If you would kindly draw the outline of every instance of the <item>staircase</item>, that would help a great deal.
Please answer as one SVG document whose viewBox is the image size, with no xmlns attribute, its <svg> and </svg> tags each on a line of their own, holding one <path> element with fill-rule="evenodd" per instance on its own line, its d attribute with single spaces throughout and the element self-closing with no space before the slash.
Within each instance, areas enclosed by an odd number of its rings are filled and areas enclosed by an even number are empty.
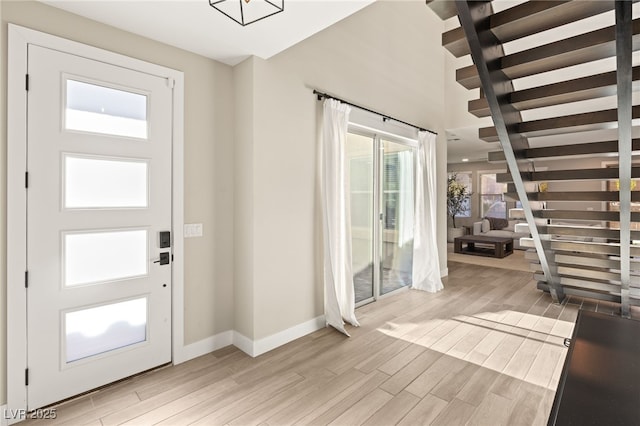
<svg viewBox="0 0 640 426">
<path fill-rule="evenodd" d="M 507 7 L 482 1 L 426 1 L 443 20 L 457 16 L 460 26 L 442 34 L 442 45 L 456 57 L 471 55 L 474 64 L 456 70 L 457 82 L 468 89 L 480 89 L 480 97 L 468 103 L 468 111 L 478 117 L 492 116 L 494 126 L 478 130 L 480 139 L 489 142 L 499 141 L 503 151 L 489 153 L 489 162 L 503 162 L 510 173 L 498 174 L 498 181 L 507 183 L 506 199 L 520 201 L 532 237 L 520 242 L 529 249 L 526 255 L 531 262 L 538 288 L 550 293 L 557 304 L 572 295 L 620 303 L 622 317 L 629 317 L 631 305 L 640 305 L 640 245 L 633 244 L 640 236 L 640 190 L 631 179 L 640 178 L 640 165 L 632 164 L 632 154 L 640 152 L 640 139 L 634 139 L 634 120 L 640 119 L 640 106 L 633 106 L 633 91 L 639 89 L 640 67 L 633 65 L 632 53 L 640 48 L 640 19 L 633 19 L 633 4 L 626 1 L 530 1 Z M 540 41 L 543 30 L 550 40 Z M 594 28 L 602 20 L 611 22 Z"/>
</svg>

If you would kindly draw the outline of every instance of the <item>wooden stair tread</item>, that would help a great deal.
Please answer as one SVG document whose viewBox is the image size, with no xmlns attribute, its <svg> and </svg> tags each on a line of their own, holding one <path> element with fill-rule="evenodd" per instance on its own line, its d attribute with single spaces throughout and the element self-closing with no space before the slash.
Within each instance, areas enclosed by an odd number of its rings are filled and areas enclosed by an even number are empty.
<svg viewBox="0 0 640 426">
<path fill-rule="evenodd" d="M 601 291 L 619 295 L 621 287 L 620 282 L 614 278 L 610 280 L 604 276 L 601 278 L 595 278 L 577 275 L 570 275 L 568 272 L 567 275 L 560 275 L 559 279 L 562 284 L 565 285 L 582 289 Z M 638 282 L 634 279 L 630 287 L 631 295 L 636 298 L 640 298 L 640 288 L 638 288 Z M 544 282 L 544 275 L 539 271 L 534 271 L 534 279 L 540 281 Z"/>
<path fill-rule="evenodd" d="M 605 180 L 618 179 L 619 171 L 617 167 L 606 167 L 608 168 L 585 169 L 554 170 L 531 172 L 521 172 L 520 175 L 524 181 L 534 182 L 557 181 L 582 180 Z M 498 173 L 496 176 L 496 182 L 501 183 L 508 183 L 513 182 L 511 173 Z M 631 178 L 640 178 L 640 166 L 635 166 L 631 168 Z"/>
<path fill-rule="evenodd" d="M 527 196 L 530 201 L 619 201 L 619 191 L 569 191 L 559 192 L 547 191 L 545 192 L 531 192 L 527 193 Z M 519 201 L 520 199 L 517 193 L 513 192 L 508 192 L 503 195 L 513 201 Z M 631 201 L 636 202 L 640 202 L 640 192 L 634 190 L 631 194 Z"/>
<path fill-rule="evenodd" d="M 609 2 L 600 2 L 594 1 L 586 3 L 581 3 L 574 1 L 531 1 L 506 9 L 491 16 L 489 26 L 491 30 L 501 42 L 508 42 L 569 23 L 605 12 L 613 8 L 613 4 Z M 446 32 L 442 36 L 442 45 L 456 57 L 460 57 L 470 54 L 469 47 L 463 29 L 459 27 Z"/>
<path fill-rule="evenodd" d="M 585 266 L 614 269 L 620 270 L 620 262 L 619 258 L 613 258 L 608 256 L 604 258 L 596 257 L 589 255 L 581 254 L 563 254 L 559 253 L 554 255 L 554 261 L 558 264 L 570 264 L 576 266 L 580 265 Z M 640 261 L 632 259 L 631 262 L 631 270 L 636 271 L 636 273 L 640 273 Z"/>
<path fill-rule="evenodd" d="M 520 52 L 504 56 L 499 59 L 502 72 L 511 79 L 515 79 L 611 57 L 616 56 L 615 37 L 615 25 L 561 40 Z M 468 89 L 480 88 L 480 79 L 475 65 L 460 68 L 456 72 L 456 81 Z M 636 19 L 633 23 L 633 50 L 640 48 L 640 20 Z"/>
<path fill-rule="evenodd" d="M 558 278 L 562 284 L 587 289 L 610 292 L 619 294 L 620 290 L 620 284 L 606 279 L 599 279 L 587 277 L 577 277 L 560 275 Z M 541 271 L 534 271 L 534 279 L 544 282 L 545 278 Z M 636 294 L 640 295 L 640 291 Z"/>
<path fill-rule="evenodd" d="M 558 157 L 583 156 L 587 155 L 617 153 L 618 151 L 618 140 L 607 141 L 565 145 L 535 148 L 530 148 L 517 152 L 518 157 L 522 159 L 532 159 Z M 505 162 L 504 151 L 493 151 L 488 153 L 488 162 Z M 632 139 L 632 149 L 635 151 L 640 151 L 640 139 Z"/>
<path fill-rule="evenodd" d="M 457 16 L 457 8 L 454 1 L 448 0 L 426 0 L 426 4 L 430 7 L 432 11 L 438 15 L 442 20 L 446 20 L 455 16 Z"/>
<path fill-rule="evenodd" d="M 616 255 L 620 255 L 620 249 L 619 244 L 613 243 L 600 243 L 594 242 L 572 241 L 567 241 L 551 240 L 549 243 L 551 250 L 562 251 L 593 253 L 601 254 Z M 640 256 L 640 247 L 631 245 L 630 250 L 631 256 Z"/>
<path fill-rule="evenodd" d="M 612 271 L 596 270 L 576 267 L 568 266 L 558 266 L 557 270 L 560 275 L 579 278 L 590 278 L 597 280 L 620 282 L 620 272 Z M 632 274 L 631 281 L 636 286 L 640 285 L 640 277 Z"/>
<path fill-rule="evenodd" d="M 593 99 L 616 95 L 616 72 L 612 71 L 575 79 L 550 84 L 513 92 L 508 97 L 508 101 L 519 111 Z M 491 115 L 486 97 L 468 101 L 468 111 L 478 117 L 485 117 Z M 633 67 L 633 81 L 640 81 L 640 67 Z"/>
<path fill-rule="evenodd" d="M 621 303 L 621 298 L 619 293 L 604 293 L 591 290 L 585 290 L 578 288 L 570 287 L 570 286 L 563 289 L 564 293 L 569 296 L 597 299 L 617 303 Z M 633 306 L 640 306 L 640 296 L 635 293 L 631 293 L 631 297 L 628 303 Z M 537 289 L 544 291 L 549 292 L 550 286 L 546 283 L 540 280 L 537 284 Z"/>
<path fill-rule="evenodd" d="M 567 286 L 571 286 L 590 290 L 603 291 L 619 295 L 620 291 L 620 285 L 618 284 L 605 281 L 589 279 L 585 277 L 577 278 L 564 276 L 560 276 L 559 279 L 560 283 Z M 541 281 L 545 280 L 543 275 L 539 273 L 534 273 L 534 279 Z M 638 296 L 640 296 L 640 292 L 638 291 L 633 292 Z"/>
<path fill-rule="evenodd" d="M 576 220 L 609 221 L 620 221 L 619 212 L 613 211 L 596 211 L 574 210 L 562 210 L 547 209 L 543 210 L 539 210 L 533 211 L 533 216 L 542 219 L 553 219 Z M 631 222 L 640 222 L 640 212 L 631 212 Z"/>
<path fill-rule="evenodd" d="M 618 243 L 566 240 L 546 239 L 542 241 L 544 247 L 556 251 L 576 253 L 582 253 L 619 256 L 620 252 L 620 244 Z M 520 241 L 521 246 L 534 248 L 533 238 L 521 238 Z M 635 245 L 631 245 L 631 256 L 640 256 L 640 246 Z"/>
<path fill-rule="evenodd" d="M 545 226 L 539 227 L 540 232 L 547 234 L 580 237 L 591 237 L 613 239 L 619 239 L 620 234 L 619 229 L 613 228 L 582 226 L 558 225 L 551 224 Z M 631 230 L 631 239 L 640 239 L 640 231 Z"/>
<path fill-rule="evenodd" d="M 513 131 L 527 137 L 553 135 L 591 130 L 608 129 L 618 122 L 618 109 L 605 110 L 583 113 L 517 123 Z M 479 128 L 479 138 L 487 142 L 499 142 L 496 127 L 492 127 Z M 640 106 L 634 106 L 632 110 L 632 119 L 640 119 Z"/>
</svg>

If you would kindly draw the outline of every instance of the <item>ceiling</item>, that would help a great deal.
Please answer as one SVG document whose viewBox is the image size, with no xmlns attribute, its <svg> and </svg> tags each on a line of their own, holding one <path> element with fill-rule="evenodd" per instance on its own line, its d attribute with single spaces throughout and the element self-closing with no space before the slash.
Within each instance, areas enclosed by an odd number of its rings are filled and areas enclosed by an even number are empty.
<svg viewBox="0 0 640 426">
<path fill-rule="evenodd" d="M 267 59 L 373 3 L 376 0 L 286 0 L 284 11 L 259 22 L 243 27 L 210 6 L 207 0 L 39 0 L 44 3 L 99 22 L 217 60 L 232 66 L 252 55 Z"/>
</svg>

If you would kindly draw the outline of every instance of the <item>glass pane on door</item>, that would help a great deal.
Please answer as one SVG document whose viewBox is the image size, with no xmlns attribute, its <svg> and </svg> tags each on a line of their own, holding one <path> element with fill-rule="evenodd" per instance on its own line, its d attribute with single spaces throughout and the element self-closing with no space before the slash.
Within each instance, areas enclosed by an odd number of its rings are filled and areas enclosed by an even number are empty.
<svg viewBox="0 0 640 426">
<path fill-rule="evenodd" d="M 138 343 L 146 341 L 147 309 L 147 297 L 65 313 L 64 320 L 66 355 L 65 361 L 68 363 Z"/>
<path fill-rule="evenodd" d="M 90 232 L 84 233 L 77 232 L 63 234 L 63 251 L 64 285 L 68 287 L 73 286 L 119 280 L 147 275 L 149 262 L 148 247 L 148 230 L 129 230 L 125 231 L 115 230 L 113 231 Z"/>
<path fill-rule="evenodd" d="M 97 157 L 93 158 L 73 155 L 64 155 L 64 184 L 63 188 L 64 207 L 68 209 L 119 208 L 142 208 L 148 206 L 149 191 L 148 174 L 148 162 L 144 160 L 120 160 Z"/>
<path fill-rule="evenodd" d="M 135 138 L 146 139 L 148 134 L 147 109 L 147 96 L 131 92 L 69 79 L 66 84 L 65 129 L 69 130 Z"/>
<path fill-rule="evenodd" d="M 383 216 L 381 239 L 381 254 L 380 265 L 381 277 L 380 293 L 384 294 L 402 287 L 411 285 L 412 280 L 414 216 L 414 151 L 412 147 L 397 143 L 382 140 L 383 154 L 382 162 L 381 203 L 381 209 Z"/>
<path fill-rule="evenodd" d="M 351 209 L 352 241 L 352 268 L 355 291 L 355 302 L 358 303 L 374 297 L 374 279 L 373 274 L 374 268 L 373 247 L 374 230 L 373 226 L 374 206 L 374 147 L 372 138 L 350 133 L 347 139 L 346 152 L 348 175 L 347 187 L 350 195 Z"/>
</svg>

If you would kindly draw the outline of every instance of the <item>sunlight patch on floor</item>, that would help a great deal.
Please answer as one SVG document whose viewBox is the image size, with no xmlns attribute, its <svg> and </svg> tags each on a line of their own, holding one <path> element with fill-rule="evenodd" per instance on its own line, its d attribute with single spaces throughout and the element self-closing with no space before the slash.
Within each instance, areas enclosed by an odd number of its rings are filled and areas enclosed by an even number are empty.
<svg viewBox="0 0 640 426">
<path fill-rule="evenodd" d="M 410 342 L 455 358 L 469 362 L 554 391 L 557 387 L 567 351 L 563 341 L 572 335 L 574 323 L 510 310 L 494 312 L 484 312 L 471 315 L 460 315 L 450 318 L 438 318 L 420 322 L 397 323 L 389 322 L 377 330 L 388 336 Z"/>
</svg>

